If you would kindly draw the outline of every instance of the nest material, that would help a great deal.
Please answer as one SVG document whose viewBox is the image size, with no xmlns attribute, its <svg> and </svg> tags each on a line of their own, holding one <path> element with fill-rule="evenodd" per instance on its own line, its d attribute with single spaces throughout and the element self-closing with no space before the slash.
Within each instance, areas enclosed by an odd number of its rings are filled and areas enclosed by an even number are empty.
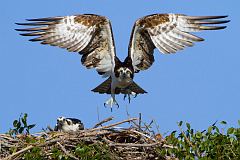
<svg viewBox="0 0 240 160">
<path fill-rule="evenodd" d="M 157 153 L 157 149 L 172 148 L 173 146 L 166 145 L 164 140 L 160 134 L 155 134 L 150 129 L 148 125 L 141 126 L 141 122 L 136 118 L 131 118 L 123 121 L 108 125 L 102 127 L 102 124 L 110 121 L 114 118 L 110 117 L 100 122 L 90 129 L 86 129 L 78 132 L 71 133 L 67 133 L 50 131 L 46 131 L 38 133 L 31 135 L 16 135 L 16 137 L 13 137 L 7 134 L 0 134 L 0 159 L 5 160 L 16 160 L 21 159 L 26 153 L 31 151 L 34 147 L 38 147 L 42 149 L 43 153 L 45 159 L 53 159 L 51 156 L 53 148 L 57 148 L 63 152 L 64 154 L 72 159 L 79 159 L 73 152 L 80 143 L 84 143 L 85 145 L 94 144 L 107 147 L 111 153 L 111 159 L 174 159 L 174 158 L 165 156 L 161 156 Z M 125 122 L 130 122 L 131 126 L 129 128 L 125 128 L 119 127 L 120 124 L 127 123 Z"/>
</svg>

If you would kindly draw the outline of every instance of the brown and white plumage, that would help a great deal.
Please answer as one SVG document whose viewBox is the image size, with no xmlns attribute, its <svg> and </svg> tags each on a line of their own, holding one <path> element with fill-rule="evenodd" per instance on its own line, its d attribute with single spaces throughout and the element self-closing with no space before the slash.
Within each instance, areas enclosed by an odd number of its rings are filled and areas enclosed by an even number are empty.
<svg viewBox="0 0 240 160">
<path fill-rule="evenodd" d="M 135 23 L 132 32 L 131 38 L 129 46 L 129 56 L 133 60 L 133 64 L 135 72 L 147 69 L 151 66 L 154 61 L 153 50 L 156 48 L 162 53 L 166 54 L 175 53 L 180 50 L 183 50 L 184 48 L 193 46 L 194 42 L 203 41 L 204 39 L 190 33 L 191 32 L 196 32 L 204 30 L 214 30 L 223 29 L 227 26 L 213 26 L 216 24 L 220 24 L 230 22 L 227 20 L 217 20 L 228 16 L 188 16 L 181 14 L 154 14 L 138 19 Z"/>
<path fill-rule="evenodd" d="M 41 41 L 41 44 L 47 44 L 64 48 L 71 52 L 77 52 L 82 55 L 82 64 L 88 68 L 96 68 L 97 71 L 102 74 L 106 74 L 106 76 L 110 76 L 112 67 L 114 67 L 115 50 L 110 21 L 106 18 L 102 16 L 86 14 L 84 15 L 80 15 L 60 17 L 55 17 L 35 19 L 31 19 L 27 20 L 32 22 L 30 23 L 16 23 L 19 25 L 38 26 L 34 28 L 21 29 L 17 29 L 17 31 L 29 32 L 20 35 L 27 36 L 39 36 L 29 41 Z"/>
<path fill-rule="evenodd" d="M 110 21 L 106 17 L 90 14 L 82 14 L 84 15 L 64 16 L 35 19 L 29 19 L 27 23 L 17 23 L 18 25 L 33 26 L 33 27 L 25 29 L 17 29 L 17 31 L 26 32 L 21 34 L 24 36 L 38 36 L 34 38 L 29 41 L 41 41 L 42 44 L 47 44 L 64 48 L 71 52 L 76 52 L 82 55 L 81 63 L 88 68 L 95 68 L 99 74 L 109 78 L 93 90 L 94 92 L 111 94 L 111 97 L 105 104 L 112 106 L 114 104 L 118 105 L 115 99 L 115 94 L 121 93 L 129 96 L 132 95 L 147 93 L 133 81 L 134 73 L 147 69 L 154 63 L 154 49 L 156 48 L 162 53 L 167 54 L 174 53 L 187 47 L 193 46 L 194 42 L 203 41 L 204 39 L 190 33 L 205 30 L 214 30 L 223 29 L 227 26 L 216 26 L 216 24 L 220 24 L 230 22 L 226 20 L 219 20 L 228 16 L 189 16 L 181 14 L 155 14 L 143 17 L 137 20 L 133 27 L 128 50 L 128 55 L 122 63 L 116 55 L 114 42 L 111 25 Z"/>
</svg>

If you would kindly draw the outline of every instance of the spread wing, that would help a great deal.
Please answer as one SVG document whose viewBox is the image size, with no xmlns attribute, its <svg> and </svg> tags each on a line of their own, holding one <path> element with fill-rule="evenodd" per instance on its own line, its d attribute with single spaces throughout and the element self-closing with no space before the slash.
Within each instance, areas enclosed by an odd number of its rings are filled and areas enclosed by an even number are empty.
<svg viewBox="0 0 240 160">
<path fill-rule="evenodd" d="M 180 50 L 183 50 L 184 48 L 193 46 L 194 42 L 203 41 L 204 39 L 190 33 L 191 32 L 196 32 L 204 30 L 216 30 L 223 29 L 227 26 L 215 26 L 215 24 L 220 24 L 230 22 L 226 20 L 217 20 L 228 16 L 190 16 L 179 14 L 154 14 L 138 19 L 135 23 L 132 32 L 129 47 L 128 55 L 127 59 L 131 59 L 135 72 L 148 69 L 152 65 L 154 61 L 154 57 L 153 53 L 155 48 L 156 48 L 162 53 L 166 54 L 175 53 Z"/>
<path fill-rule="evenodd" d="M 30 26 L 34 27 L 23 29 L 16 29 L 17 31 L 26 32 L 19 35 L 26 36 L 37 36 L 29 41 L 41 41 L 41 44 L 48 44 L 52 46 L 57 46 L 66 49 L 71 52 L 77 52 L 82 55 L 81 63 L 88 68 L 96 68 L 99 74 L 102 74 L 106 76 L 110 75 L 114 67 L 114 59 L 116 58 L 115 49 L 111 26 L 110 22 L 106 17 L 95 15 L 86 14 L 82 15 L 78 15 L 59 17 L 55 17 L 35 19 L 29 19 L 27 23 L 15 23 L 19 25 Z"/>
</svg>

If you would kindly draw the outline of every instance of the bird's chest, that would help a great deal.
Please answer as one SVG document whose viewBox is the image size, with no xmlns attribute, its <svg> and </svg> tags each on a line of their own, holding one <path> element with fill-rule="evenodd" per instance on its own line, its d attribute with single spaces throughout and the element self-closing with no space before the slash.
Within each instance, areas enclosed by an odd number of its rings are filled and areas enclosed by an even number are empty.
<svg viewBox="0 0 240 160">
<path fill-rule="evenodd" d="M 78 131 L 79 129 L 79 124 L 73 124 L 71 125 L 64 125 L 62 126 L 62 130 L 65 132 L 74 131 Z"/>
<path fill-rule="evenodd" d="M 116 82 L 115 82 L 117 87 L 120 88 L 125 88 L 129 86 L 132 82 L 132 79 L 130 78 L 122 78 L 118 77 L 120 78 L 116 78 Z"/>
</svg>

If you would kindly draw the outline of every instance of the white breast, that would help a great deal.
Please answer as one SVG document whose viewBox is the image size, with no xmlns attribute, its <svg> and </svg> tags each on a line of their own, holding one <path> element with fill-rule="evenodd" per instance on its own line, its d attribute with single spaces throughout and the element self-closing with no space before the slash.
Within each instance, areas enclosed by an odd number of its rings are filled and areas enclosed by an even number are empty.
<svg viewBox="0 0 240 160">
<path fill-rule="evenodd" d="M 78 125 L 80 124 L 73 124 L 69 125 L 65 124 L 62 126 L 62 131 L 65 132 L 78 131 L 80 126 Z"/>
</svg>

